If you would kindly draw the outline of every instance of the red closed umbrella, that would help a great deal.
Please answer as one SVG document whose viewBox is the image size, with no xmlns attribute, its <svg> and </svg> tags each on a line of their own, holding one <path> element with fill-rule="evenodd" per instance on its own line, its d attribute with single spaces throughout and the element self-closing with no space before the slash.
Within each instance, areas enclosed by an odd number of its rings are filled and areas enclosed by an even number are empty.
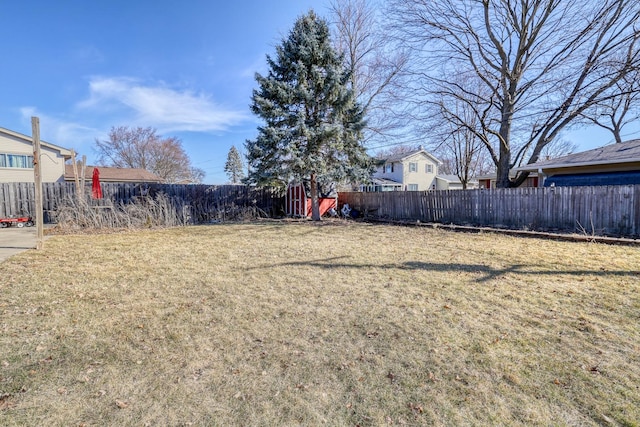
<svg viewBox="0 0 640 427">
<path fill-rule="evenodd" d="M 100 183 L 99 174 L 99 169 L 96 167 L 94 167 L 92 179 L 92 198 L 97 199 L 102 199 L 103 195 Z"/>
</svg>

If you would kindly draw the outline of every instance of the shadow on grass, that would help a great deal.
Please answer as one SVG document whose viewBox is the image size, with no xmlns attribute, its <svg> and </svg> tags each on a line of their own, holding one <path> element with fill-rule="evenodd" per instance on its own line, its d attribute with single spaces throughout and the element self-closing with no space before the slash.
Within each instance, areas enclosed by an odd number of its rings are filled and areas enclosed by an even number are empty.
<svg viewBox="0 0 640 427">
<path fill-rule="evenodd" d="M 366 264 L 347 262 L 351 256 L 339 256 L 329 258 L 306 261 L 293 261 L 252 267 L 248 269 L 257 269 L 292 266 L 305 266 L 324 269 L 349 268 L 360 269 L 370 269 L 374 268 L 381 269 L 419 270 L 433 272 L 462 272 L 483 274 L 476 282 L 483 282 L 498 278 L 507 274 L 538 275 L 542 276 L 567 275 L 578 276 L 593 275 L 623 277 L 633 277 L 640 278 L 640 270 L 603 270 L 599 269 L 589 270 L 531 270 L 535 266 L 516 264 L 503 268 L 494 268 L 480 264 L 448 263 L 438 263 L 415 261 L 411 261 L 400 263 Z"/>
</svg>

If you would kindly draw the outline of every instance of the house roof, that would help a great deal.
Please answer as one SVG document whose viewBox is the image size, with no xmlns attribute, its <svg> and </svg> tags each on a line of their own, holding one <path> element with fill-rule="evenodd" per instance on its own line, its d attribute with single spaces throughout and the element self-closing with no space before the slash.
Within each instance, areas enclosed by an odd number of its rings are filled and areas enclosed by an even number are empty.
<svg viewBox="0 0 640 427">
<path fill-rule="evenodd" d="M 383 162 L 390 162 L 403 161 L 412 156 L 422 153 L 431 159 L 438 164 L 442 164 L 442 162 L 430 153 L 422 148 L 418 148 L 420 149 L 409 152 L 393 155 L 383 159 Z"/>
<path fill-rule="evenodd" d="M 450 175 L 437 175 L 436 178 L 437 179 L 445 181 L 449 183 L 461 183 L 460 179 L 457 175 L 453 175 L 449 174 Z"/>
<path fill-rule="evenodd" d="M 517 168 L 517 170 L 526 170 L 551 169 L 573 167 L 599 165 L 605 165 L 625 163 L 640 162 L 640 138 L 626 142 L 613 144 L 598 148 L 561 157 L 554 159 L 542 161 L 530 164 Z"/>
<path fill-rule="evenodd" d="M 371 182 L 376 185 L 389 186 L 401 186 L 404 185 L 400 182 L 393 180 L 385 178 L 371 178 Z"/>
<path fill-rule="evenodd" d="M 48 148 L 52 150 L 59 151 L 61 156 L 65 158 L 71 158 L 71 150 L 67 149 L 45 141 L 41 140 L 40 142 L 41 146 Z M 32 144 L 33 139 L 29 136 L 4 128 L 0 127 L 0 132 L 13 137 L 24 141 L 25 143 Z"/>
<path fill-rule="evenodd" d="M 153 182 L 158 183 L 163 182 L 163 179 L 155 174 L 144 169 L 134 168 L 126 168 L 106 167 L 98 166 L 100 179 L 101 182 Z M 74 181 L 73 165 L 65 165 L 65 181 Z M 93 175 L 94 166 L 87 166 L 85 170 L 85 179 L 91 179 Z M 78 171 L 79 175 L 82 172 Z"/>
<path fill-rule="evenodd" d="M 494 171 L 494 173 L 483 175 L 478 175 L 474 177 L 473 176 L 473 180 L 479 181 L 480 180 L 495 180 L 497 179 L 497 175 Z M 510 170 L 509 175 L 510 178 L 515 178 L 517 175 L 517 171 L 521 170 L 525 170 L 524 167 L 520 167 L 522 168 L 515 168 Z M 536 177 L 538 176 L 537 171 L 537 167 L 533 172 L 529 173 L 529 177 Z"/>
</svg>

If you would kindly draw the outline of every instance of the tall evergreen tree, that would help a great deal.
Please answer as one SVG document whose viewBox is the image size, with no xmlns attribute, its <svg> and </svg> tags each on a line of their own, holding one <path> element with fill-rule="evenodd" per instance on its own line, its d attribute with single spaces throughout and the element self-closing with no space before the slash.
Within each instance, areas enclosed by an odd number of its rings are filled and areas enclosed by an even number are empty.
<svg viewBox="0 0 640 427">
<path fill-rule="evenodd" d="M 267 62 L 270 69 L 267 76 L 256 74 L 259 89 L 253 91 L 251 108 L 253 112 L 265 121 L 265 125 L 259 127 L 257 138 L 246 143 L 250 168 L 249 180 L 261 184 L 277 184 L 285 185 L 291 181 L 308 181 L 310 185 L 312 205 L 312 219 L 320 220 L 318 193 L 318 182 L 332 180 L 363 179 L 368 176 L 371 161 L 361 143 L 364 113 L 349 87 L 349 76 L 343 66 L 343 59 L 332 47 L 328 24 L 311 10 L 307 15 L 300 17 L 286 39 L 277 47 L 275 57 L 267 56 Z"/>
<path fill-rule="evenodd" d="M 244 177 L 243 166 L 243 162 L 239 152 L 235 146 L 232 146 L 228 153 L 227 160 L 225 164 L 224 170 L 227 174 L 232 184 L 239 184 Z"/>
</svg>

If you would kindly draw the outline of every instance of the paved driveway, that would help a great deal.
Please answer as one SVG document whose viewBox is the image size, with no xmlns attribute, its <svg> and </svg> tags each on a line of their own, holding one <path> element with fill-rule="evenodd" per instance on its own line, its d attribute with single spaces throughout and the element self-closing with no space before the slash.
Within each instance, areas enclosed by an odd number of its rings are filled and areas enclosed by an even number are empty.
<svg viewBox="0 0 640 427">
<path fill-rule="evenodd" d="M 7 258 L 25 250 L 35 248 L 37 237 L 36 227 L 24 227 L 22 228 L 12 227 L 0 228 L 0 262 L 4 261 Z"/>
</svg>

